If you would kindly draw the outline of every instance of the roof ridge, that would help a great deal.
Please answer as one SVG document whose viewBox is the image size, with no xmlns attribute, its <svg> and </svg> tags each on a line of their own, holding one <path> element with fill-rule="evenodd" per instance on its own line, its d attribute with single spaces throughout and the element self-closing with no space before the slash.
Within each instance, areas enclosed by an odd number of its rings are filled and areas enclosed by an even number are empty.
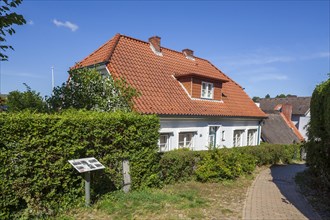
<svg viewBox="0 0 330 220">
<path fill-rule="evenodd" d="M 103 61 L 108 61 L 110 62 L 112 56 L 114 51 L 115 51 L 116 48 L 118 44 L 120 39 L 123 35 L 122 35 L 119 33 L 117 33 L 112 39 L 116 40 L 115 41 L 114 44 L 110 50 L 109 54 L 105 60 Z M 106 42 L 109 43 L 109 42 L 110 41 Z"/>
<path fill-rule="evenodd" d="M 278 98 L 275 97 L 271 98 L 259 98 L 262 99 L 266 99 L 270 100 L 279 99 L 277 100 L 282 99 L 298 99 L 307 98 L 311 98 L 311 96 L 299 96 L 295 97 L 286 97 L 282 98 L 284 97 Z"/>
<path fill-rule="evenodd" d="M 121 34 L 121 36 L 132 39 L 133 40 L 134 40 L 144 43 L 149 44 L 149 42 L 139 39 L 129 36 Z M 161 46 L 161 49 L 166 49 L 166 50 L 181 54 L 183 55 L 183 53 L 177 50 L 172 49 L 165 47 Z M 210 63 L 209 60 L 199 57 L 194 55 L 194 59 L 195 58 L 206 61 Z"/>
</svg>

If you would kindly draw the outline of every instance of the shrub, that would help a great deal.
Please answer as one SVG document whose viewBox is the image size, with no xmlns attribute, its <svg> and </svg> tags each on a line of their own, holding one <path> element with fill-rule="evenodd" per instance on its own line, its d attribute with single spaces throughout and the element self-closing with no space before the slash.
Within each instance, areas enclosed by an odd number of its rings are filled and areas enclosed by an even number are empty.
<svg viewBox="0 0 330 220">
<path fill-rule="evenodd" d="M 207 151 L 200 151 L 178 150 L 162 153 L 162 157 L 160 161 L 160 166 L 163 183 L 174 183 L 180 181 L 185 181 L 195 179 L 202 182 L 211 181 L 218 181 L 228 179 L 234 179 L 247 173 L 252 173 L 257 165 L 264 165 L 280 163 L 290 163 L 295 159 L 299 159 L 301 146 L 299 145 L 280 145 L 262 144 L 264 145 L 258 146 L 227 148 L 216 149 Z"/>
<path fill-rule="evenodd" d="M 306 144 L 307 156 L 307 162 L 311 169 L 318 177 L 322 186 L 326 189 L 330 190 L 330 123 L 330 77 L 328 80 L 322 83 L 316 87 L 313 93 L 311 101 L 311 106 L 310 111 L 311 117 L 308 130 L 308 134 L 310 142 Z"/>
<path fill-rule="evenodd" d="M 302 159 L 300 157 L 301 145 L 295 144 L 290 145 L 268 144 L 263 144 L 259 146 L 250 146 L 246 147 L 238 148 L 239 150 L 249 154 L 255 156 L 257 165 L 259 166 L 263 165 L 281 163 L 290 163 L 294 160 L 298 160 Z"/>
<path fill-rule="evenodd" d="M 255 168 L 255 158 L 252 156 L 239 151 L 236 148 L 230 149 L 223 148 L 225 149 L 218 149 L 210 151 L 207 153 L 202 154 L 200 162 L 196 171 L 196 179 L 203 182 L 213 180 L 214 181 L 226 179 L 234 179 L 240 176 L 245 173 L 251 173 Z"/>
<path fill-rule="evenodd" d="M 121 163 L 123 159 L 128 159 L 130 163 L 130 171 L 133 189 L 159 185 L 159 162 L 157 145 L 159 122 L 157 116 L 143 116 L 133 113 L 106 113 L 75 111 L 70 111 L 59 114 L 52 115 L 42 114 L 32 114 L 28 112 L 13 114 L 1 114 L 0 121 L 0 168 L 0 218 L 17 218 L 21 217 L 30 218 L 53 214 L 59 210 L 68 206 L 84 195 L 82 176 L 68 163 L 68 159 L 76 159 L 93 156 L 106 166 L 105 170 L 92 172 L 92 195 L 108 192 L 122 186 L 122 178 Z"/>
<path fill-rule="evenodd" d="M 166 184 L 178 182 L 183 181 L 187 181 L 192 179 L 198 158 L 196 156 L 196 152 L 186 149 L 177 149 L 179 150 L 175 150 L 164 153 L 163 154 L 160 160 L 160 164 L 161 174 L 163 181 Z"/>
</svg>

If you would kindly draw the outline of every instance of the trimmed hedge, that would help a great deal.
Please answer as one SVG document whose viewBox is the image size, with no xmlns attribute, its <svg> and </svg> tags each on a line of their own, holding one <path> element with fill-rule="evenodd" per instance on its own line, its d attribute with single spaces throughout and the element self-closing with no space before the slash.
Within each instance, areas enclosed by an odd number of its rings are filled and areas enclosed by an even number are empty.
<svg viewBox="0 0 330 220">
<path fill-rule="evenodd" d="M 272 164 L 283 163 L 288 164 L 292 163 L 293 160 L 301 160 L 301 150 L 302 146 L 298 144 L 285 145 L 275 144 L 262 144 L 259 146 L 251 146 L 239 148 L 238 149 L 243 152 L 254 156 L 256 160 L 256 164 L 259 166 Z"/>
<path fill-rule="evenodd" d="M 160 160 L 160 164 L 161 176 L 164 184 L 169 184 L 181 181 L 186 181 L 190 180 L 194 173 L 194 170 L 196 166 L 198 159 L 197 154 L 198 156 L 198 152 L 189 150 L 190 149 L 177 149 L 179 150 L 168 151 L 170 152 L 161 153 L 163 154 Z"/>
<path fill-rule="evenodd" d="M 60 114 L 51 115 L 45 114 L 32 114 L 28 112 L 13 114 L 1 114 L 0 121 L 0 193 L 0 218 L 35 218 L 53 214 L 71 205 L 84 195 L 84 187 L 82 177 L 68 162 L 69 159 L 75 159 L 93 156 L 106 166 L 105 170 L 92 172 L 92 195 L 99 195 L 121 187 L 122 183 L 122 160 L 127 158 L 130 162 L 130 170 L 133 189 L 155 186 L 159 186 L 159 157 L 157 143 L 158 138 L 159 120 L 157 116 L 143 116 L 133 113 L 106 113 L 75 111 L 70 111 Z"/>
<path fill-rule="evenodd" d="M 197 180 L 202 182 L 211 181 L 216 181 L 228 179 L 234 179 L 246 173 L 251 173 L 255 168 L 255 159 L 253 156 L 239 151 L 238 148 L 234 148 L 230 149 L 225 148 L 223 149 L 214 150 L 207 153 L 201 154 L 201 160 L 197 166 L 196 172 L 195 172 Z"/>
<path fill-rule="evenodd" d="M 164 183 L 172 183 L 186 181 L 195 179 L 195 180 L 203 182 L 210 181 L 220 181 L 226 179 L 234 179 L 244 174 L 253 172 L 256 166 L 283 163 L 290 163 L 294 160 L 301 160 L 300 155 L 301 145 L 278 145 L 264 144 L 260 146 L 254 146 L 234 148 L 224 148 L 207 151 L 200 151 L 178 150 L 163 153 L 160 163 L 160 167 L 162 175 L 162 179 Z"/>
<path fill-rule="evenodd" d="M 313 92 L 311 100 L 311 106 L 310 111 L 311 117 L 308 130 L 309 142 L 305 145 L 307 152 L 307 157 L 306 161 L 313 173 L 319 178 L 320 182 L 320 187 L 324 188 L 324 190 L 330 191 L 330 78 L 317 86 Z"/>
</svg>

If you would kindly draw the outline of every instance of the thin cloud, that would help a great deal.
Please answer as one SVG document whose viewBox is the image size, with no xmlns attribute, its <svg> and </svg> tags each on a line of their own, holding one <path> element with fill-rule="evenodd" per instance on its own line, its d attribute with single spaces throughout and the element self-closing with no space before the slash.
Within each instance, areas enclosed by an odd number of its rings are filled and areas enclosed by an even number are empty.
<svg viewBox="0 0 330 220">
<path fill-rule="evenodd" d="M 19 77 L 30 78 L 35 78 L 42 79 L 46 77 L 42 75 L 38 75 L 29 73 L 21 72 L 17 72 L 19 73 L 4 73 L 4 75 L 9 76 Z"/>
<path fill-rule="evenodd" d="M 66 21 L 64 22 L 56 20 L 58 19 L 53 19 L 53 23 L 58 27 L 63 27 L 68 28 L 73 32 L 77 30 L 79 28 L 78 25 L 75 24 L 70 22 L 71 21 Z"/>
<path fill-rule="evenodd" d="M 326 58 L 330 58 L 330 52 L 320 52 L 316 53 L 306 56 L 301 57 L 302 60 L 309 60 L 313 59 Z"/>
<path fill-rule="evenodd" d="M 30 20 L 26 23 L 29 25 L 34 25 L 34 24 L 33 20 Z"/>
<path fill-rule="evenodd" d="M 309 60 L 317 59 L 330 58 L 330 52 L 325 51 L 322 52 L 312 53 L 308 55 L 304 56 L 299 55 L 297 56 L 277 56 L 267 55 L 260 53 L 254 53 L 241 55 L 237 56 L 227 57 L 217 58 L 217 60 L 221 61 L 221 65 L 236 66 L 249 66 L 266 65 L 278 63 L 286 63 L 302 61 Z"/>
<path fill-rule="evenodd" d="M 248 55 L 241 57 L 233 58 L 229 58 L 229 61 L 226 63 L 229 65 L 238 65 L 242 66 L 257 65 L 263 65 L 277 63 L 285 63 L 295 61 L 295 58 L 288 56 L 271 56 L 257 55 L 253 54 L 255 55 Z M 226 62 L 225 59 L 224 62 Z"/>
<path fill-rule="evenodd" d="M 289 78 L 285 75 L 281 74 L 264 74 L 260 75 L 255 75 L 249 80 L 252 82 L 270 81 L 275 81 L 273 80 L 280 81 L 286 80 Z"/>
</svg>

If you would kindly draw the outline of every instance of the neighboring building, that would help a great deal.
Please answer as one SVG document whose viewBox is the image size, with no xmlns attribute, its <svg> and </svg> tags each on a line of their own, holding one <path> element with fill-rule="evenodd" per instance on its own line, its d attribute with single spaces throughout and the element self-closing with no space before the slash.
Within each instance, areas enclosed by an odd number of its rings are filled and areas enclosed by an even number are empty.
<svg viewBox="0 0 330 220">
<path fill-rule="evenodd" d="M 139 91 L 142 95 L 134 100 L 134 107 L 136 111 L 145 114 L 157 114 L 160 118 L 160 138 L 159 142 L 160 150 L 165 151 L 184 147 L 188 147 L 194 150 L 207 150 L 208 146 L 227 147 L 251 145 L 258 145 L 260 136 L 260 123 L 266 116 L 253 102 L 244 91 L 243 88 L 205 59 L 196 57 L 191 49 L 185 49 L 180 52 L 162 47 L 160 43 L 160 37 L 151 37 L 147 42 L 118 34 L 72 68 L 97 66 L 102 75 L 110 75 L 115 78 L 122 77 L 126 79 L 128 83 Z"/>
<path fill-rule="evenodd" d="M 275 144 L 288 144 L 297 143 L 301 142 L 303 138 L 299 133 L 292 123 L 289 122 L 283 114 L 283 113 L 278 112 L 276 113 L 272 113 L 268 114 L 268 118 L 263 122 L 262 126 L 262 130 L 261 137 L 263 141 L 268 143 Z"/>
<path fill-rule="evenodd" d="M 307 126 L 309 122 L 310 118 L 310 105 L 311 97 L 298 97 L 292 96 L 285 98 L 266 98 L 260 99 L 260 108 L 266 113 L 270 114 L 278 112 L 282 112 L 287 120 L 290 122 L 288 126 L 290 127 L 290 123 L 293 123 L 297 129 L 293 130 L 299 140 L 300 139 L 307 140 Z M 276 132 L 280 129 L 275 129 L 274 132 Z"/>
</svg>

